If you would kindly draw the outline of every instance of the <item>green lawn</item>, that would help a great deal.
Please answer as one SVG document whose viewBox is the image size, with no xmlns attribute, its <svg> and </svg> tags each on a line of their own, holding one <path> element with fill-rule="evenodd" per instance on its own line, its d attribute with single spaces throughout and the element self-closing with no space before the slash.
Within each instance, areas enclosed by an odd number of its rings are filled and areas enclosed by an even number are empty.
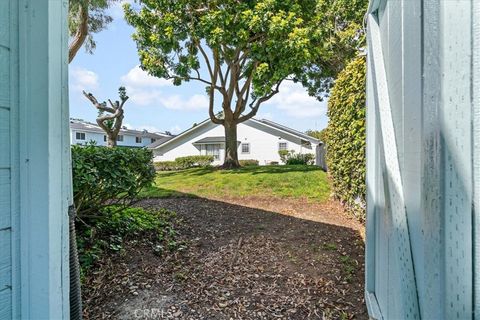
<svg viewBox="0 0 480 320">
<path fill-rule="evenodd" d="M 175 171 L 158 172 L 154 186 L 142 192 L 141 197 L 164 197 L 187 196 L 214 197 L 272 196 L 295 198 L 305 198 L 317 201 L 323 201 L 329 197 L 330 191 L 326 173 L 314 166 L 304 166 L 300 165 L 290 166 L 257 166 L 245 167 L 234 170 L 220 170 L 216 168 L 197 168 Z"/>
</svg>

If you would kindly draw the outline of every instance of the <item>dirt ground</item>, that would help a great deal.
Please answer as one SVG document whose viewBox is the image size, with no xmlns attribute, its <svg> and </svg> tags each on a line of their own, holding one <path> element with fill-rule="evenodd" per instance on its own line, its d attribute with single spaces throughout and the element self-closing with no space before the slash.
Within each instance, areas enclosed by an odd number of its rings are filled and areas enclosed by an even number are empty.
<svg viewBox="0 0 480 320">
<path fill-rule="evenodd" d="M 187 245 L 185 250 L 161 256 L 155 255 L 150 248 L 131 245 L 125 254 L 109 257 L 89 282 L 88 288 L 84 289 L 85 315 L 87 319 L 367 319 L 367 314 L 363 299 L 364 259 L 363 225 L 347 217 L 335 202 L 316 204 L 294 200 L 249 197 L 245 198 L 215 200 L 199 198 L 150 199 L 142 201 L 139 205 L 148 208 L 165 208 L 175 211 L 183 221 L 180 233 Z"/>
</svg>

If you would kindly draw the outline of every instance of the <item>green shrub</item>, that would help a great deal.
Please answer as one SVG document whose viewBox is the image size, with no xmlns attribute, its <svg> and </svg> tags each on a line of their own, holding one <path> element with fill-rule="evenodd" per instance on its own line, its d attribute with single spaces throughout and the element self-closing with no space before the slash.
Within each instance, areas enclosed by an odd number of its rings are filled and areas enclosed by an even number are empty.
<svg viewBox="0 0 480 320">
<path fill-rule="evenodd" d="M 279 153 L 280 158 L 282 162 L 282 163 L 286 163 L 287 162 L 287 158 L 290 153 L 295 151 L 291 150 L 293 151 L 285 150 L 281 150 L 277 153 Z"/>
<path fill-rule="evenodd" d="M 72 146 L 73 191 L 75 205 L 79 216 L 90 215 L 97 215 L 104 206 L 115 204 L 125 206 L 129 205 L 136 199 L 138 194 L 144 187 L 148 187 L 153 183 L 155 176 L 155 171 L 152 160 L 152 151 L 141 148 L 108 148 L 89 145 L 90 146 Z"/>
<path fill-rule="evenodd" d="M 176 161 L 161 161 L 157 162 L 154 162 L 154 164 L 155 170 L 160 171 L 167 171 L 178 170 L 179 168 L 179 167 Z"/>
<path fill-rule="evenodd" d="M 259 165 L 259 161 L 254 159 L 247 159 L 243 160 L 239 160 L 240 165 L 243 166 L 257 166 Z"/>
<path fill-rule="evenodd" d="M 195 167 L 207 167 L 211 165 L 214 161 L 214 157 L 210 155 L 198 155 L 196 156 L 191 156 L 179 157 L 174 160 L 176 161 L 161 161 L 153 163 L 157 171 L 168 171 L 184 169 Z"/>
<path fill-rule="evenodd" d="M 328 113 L 329 120 L 325 138 L 327 151 L 326 158 L 335 197 L 341 200 L 352 213 L 362 221 L 365 216 L 365 206 L 366 186 L 365 182 L 366 166 L 365 148 L 366 144 L 365 117 L 366 107 L 366 66 L 365 57 L 360 57 L 350 62 L 339 75 L 333 88 L 328 104 Z"/>
<path fill-rule="evenodd" d="M 152 211 L 139 208 L 124 208 L 116 206 L 110 206 L 102 209 L 99 217 L 93 218 L 85 218 L 86 223 L 78 223 L 77 228 L 77 241 L 79 254 L 79 258 L 83 276 L 98 261 L 108 252 L 112 253 L 124 251 L 126 243 L 139 244 L 150 246 L 158 255 L 167 250 L 170 251 L 183 248 L 184 244 L 178 240 L 176 228 L 179 221 L 174 212 L 163 209 Z"/>
<path fill-rule="evenodd" d="M 291 165 L 314 165 L 315 155 L 310 153 L 306 154 L 295 153 L 293 150 L 289 151 L 285 150 L 280 150 L 279 153 L 281 159 L 284 164 Z"/>
<path fill-rule="evenodd" d="M 215 158 L 211 155 L 194 155 L 196 156 L 191 156 L 179 157 L 175 159 L 175 161 L 179 167 L 184 169 L 189 168 L 196 166 L 201 167 L 206 167 L 212 164 Z"/>
</svg>

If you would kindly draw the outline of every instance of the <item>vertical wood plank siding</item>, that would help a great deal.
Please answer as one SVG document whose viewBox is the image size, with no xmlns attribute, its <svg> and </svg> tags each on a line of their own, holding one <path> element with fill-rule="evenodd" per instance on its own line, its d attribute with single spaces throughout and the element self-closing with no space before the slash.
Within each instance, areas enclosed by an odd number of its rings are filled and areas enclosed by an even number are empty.
<svg viewBox="0 0 480 320">
<path fill-rule="evenodd" d="M 69 139 L 68 131 L 67 60 L 67 41 L 66 18 L 68 7 L 68 0 L 0 0 L 0 319 L 69 319 L 68 288 L 68 206 L 71 202 Z"/>
<path fill-rule="evenodd" d="M 480 222 L 478 210 L 480 200 L 480 1 L 446 0 L 411 1 L 407 0 L 371 0 L 368 16 L 367 135 L 367 241 L 366 266 L 366 300 L 371 317 L 377 319 L 469 319 L 480 318 L 480 275 Z M 403 196 L 406 215 L 405 225 L 398 219 L 398 209 L 395 202 Z M 393 131 L 394 142 L 385 145 Z M 410 257 L 407 250 L 397 251 L 402 247 L 410 247 Z M 395 129 L 388 128 L 391 120 Z M 394 186 L 401 186 L 398 194 Z"/>
<path fill-rule="evenodd" d="M 15 37 L 11 37 L 11 28 L 15 25 L 16 13 L 15 9 L 16 5 L 12 0 L 0 1 L 0 151 L 0 265 L 0 319 L 9 319 L 13 317 L 12 280 L 12 218 L 15 219 L 15 214 L 14 205 L 11 200 L 12 194 L 12 190 L 15 186 L 12 183 L 12 158 L 12 145 L 11 141 L 12 137 L 12 130 L 16 129 L 12 122 L 12 118 L 19 107 L 11 101 L 13 87 L 12 82 L 14 69 L 10 67 L 14 58 Z"/>
</svg>

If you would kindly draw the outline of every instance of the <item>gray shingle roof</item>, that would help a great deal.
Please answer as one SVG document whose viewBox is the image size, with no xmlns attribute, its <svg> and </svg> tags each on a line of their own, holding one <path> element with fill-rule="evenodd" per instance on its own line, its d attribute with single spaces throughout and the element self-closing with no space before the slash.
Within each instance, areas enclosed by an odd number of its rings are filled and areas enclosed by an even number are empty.
<svg viewBox="0 0 480 320">
<path fill-rule="evenodd" d="M 147 145 L 146 147 L 150 149 L 155 148 L 159 146 L 173 138 L 175 137 L 173 136 L 169 136 L 167 137 L 161 137 L 156 140 L 156 141 L 151 144 Z"/>
<path fill-rule="evenodd" d="M 259 120 L 257 119 L 253 119 L 259 122 L 261 122 L 277 129 L 279 129 L 290 133 L 298 136 L 309 141 L 316 141 L 321 142 L 321 141 L 302 132 L 296 130 L 277 123 L 269 120 L 263 119 Z"/>
<path fill-rule="evenodd" d="M 104 133 L 103 129 L 100 128 L 97 124 L 81 120 L 74 119 L 70 119 L 70 127 L 72 130 L 85 131 L 93 132 Z M 164 138 L 168 138 L 167 141 L 173 136 L 169 136 L 166 134 L 149 132 L 145 130 L 144 131 L 127 129 L 122 128 L 120 131 L 120 134 L 127 135 L 138 136 L 144 138 L 153 138 L 158 140 Z"/>
<path fill-rule="evenodd" d="M 206 137 L 199 140 L 193 143 L 195 144 L 199 144 L 216 143 L 224 143 L 225 141 L 225 137 L 223 136 L 216 136 L 212 137 Z"/>
</svg>

